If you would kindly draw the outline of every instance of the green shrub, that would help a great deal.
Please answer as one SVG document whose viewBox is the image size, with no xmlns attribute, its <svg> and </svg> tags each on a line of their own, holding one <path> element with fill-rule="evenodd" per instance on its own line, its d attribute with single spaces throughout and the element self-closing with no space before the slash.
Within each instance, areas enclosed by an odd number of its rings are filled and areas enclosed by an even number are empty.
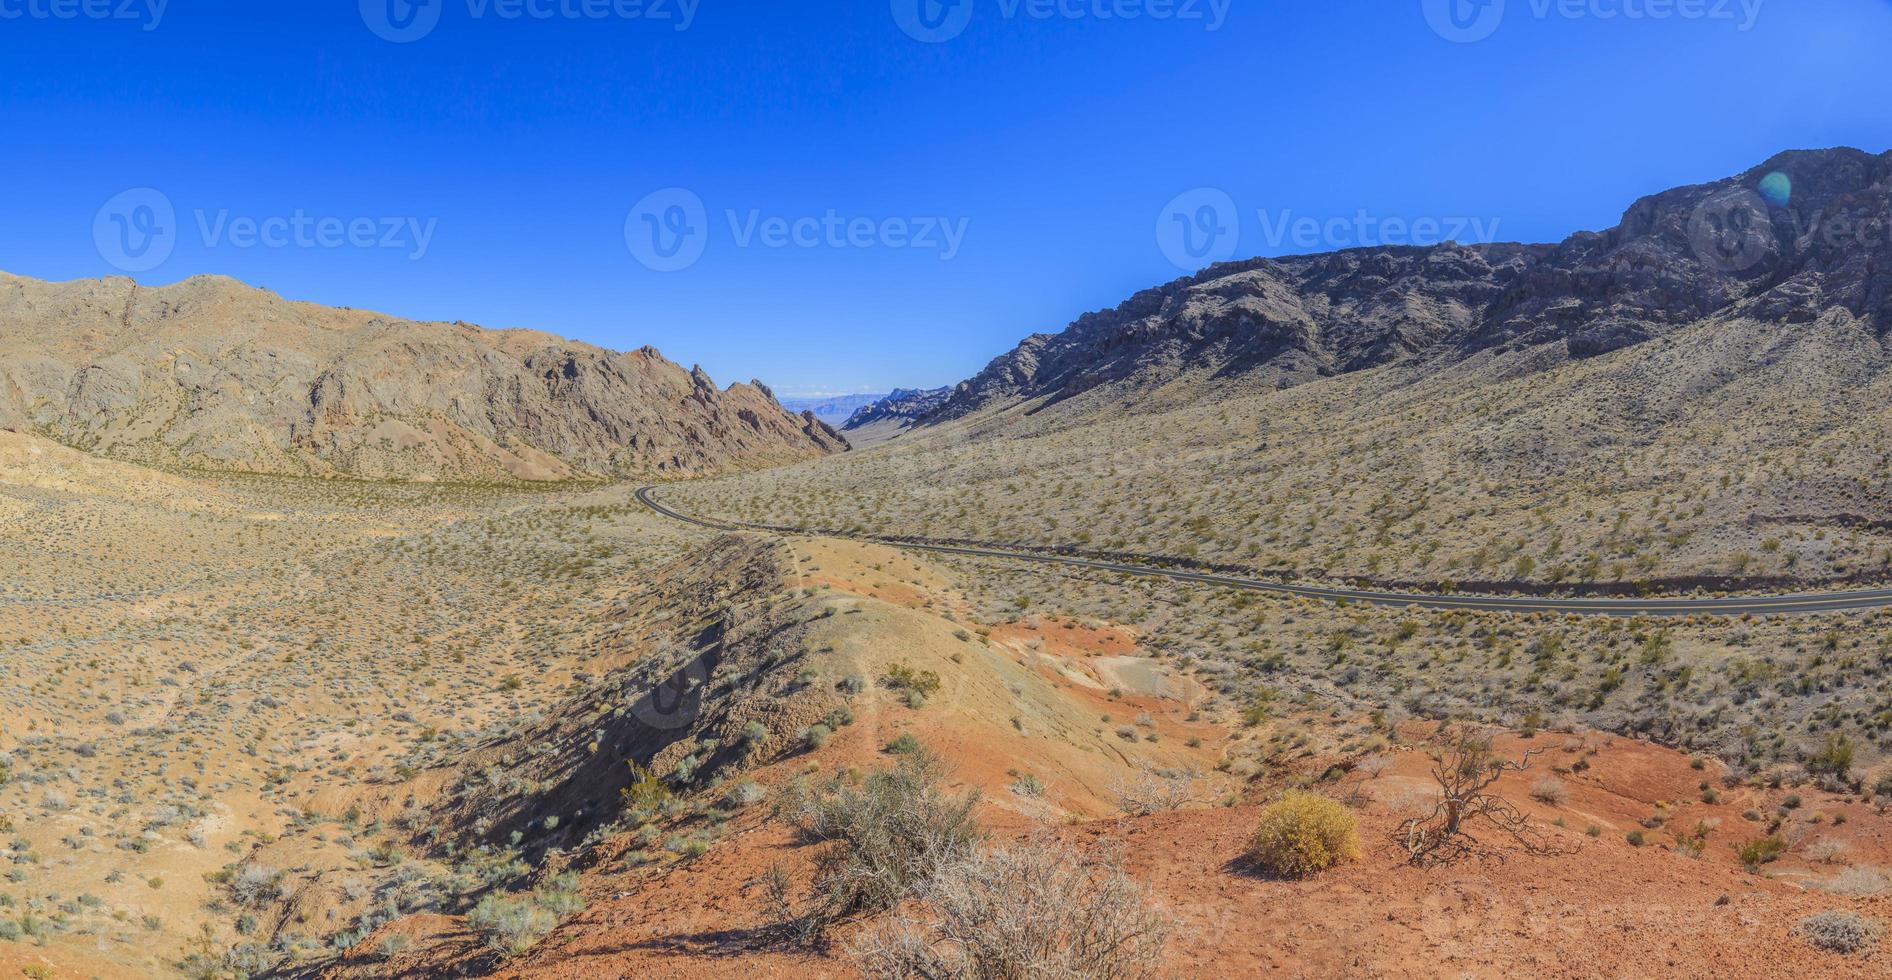
<svg viewBox="0 0 1892 980">
<path fill-rule="evenodd" d="M 506 953 L 516 954 L 525 952 L 556 927 L 557 920 L 553 913 L 537 904 L 531 897 L 511 897 L 489 893 L 468 915 L 467 923 L 491 947 Z"/>
<path fill-rule="evenodd" d="M 1744 866 L 1752 870 L 1757 869 L 1762 865 L 1776 860 L 1786 851 L 1788 846 L 1785 840 L 1776 835 L 1772 835 L 1753 840 L 1741 846 L 1738 855 Z"/>
<path fill-rule="evenodd" d="M 1818 772 L 1825 772 L 1841 778 L 1845 777 L 1853 764 L 1856 754 L 1856 749 L 1851 739 L 1841 732 L 1828 733 L 1822 747 L 1810 755 L 1806 764 L 1808 769 Z"/>
<path fill-rule="evenodd" d="M 649 770 L 632 761 L 628 763 L 632 775 L 630 784 L 620 792 L 626 806 L 635 811 L 655 811 L 671 798 L 671 790 Z"/>
<path fill-rule="evenodd" d="M 917 693 L 923 697 L 932 695 L 940 690 L 942 683 L 938 673 L 931 671 L 916 670 L 904 661 L 890 668 L 885 676 L 885 681 L 891 688 L 912 693 Z"/>
<path fill-rule="evenodd" d="M 1247 856 L 1256 866 L 1273 875 L 1288 878 L 1306 877 L 1343 862 L 1360 859 L 1361 851 L 1355 817 L 1339 803 L 1315 794 L 1291 791 L 1263 811 L 1259 825 L 1248 846 Z"/>
</svg>

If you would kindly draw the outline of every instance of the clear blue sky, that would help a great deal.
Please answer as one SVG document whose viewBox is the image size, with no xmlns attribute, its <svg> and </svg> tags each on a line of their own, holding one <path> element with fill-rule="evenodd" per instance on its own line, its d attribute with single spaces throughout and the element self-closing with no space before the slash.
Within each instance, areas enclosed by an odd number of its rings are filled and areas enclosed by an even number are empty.
<svg viewBox="0 0 1892 980">
<path fill-rule="evenodd" d="M 1196 18 L 1099 18 L 1097 9 L 1163 10 L 1142 0 L 1062 0 L 1071 16 L 1031 17 L 1031 0 L 971 0 L 962 34 L 929 44 L 904 34 L 888 0 L 694 0 L 694 21 L 679 31 L 680 0 L 661 0 L 668 18 L 505 19 L 496 0 L 434 0 L 438 23 L 424 39 L 397 45 L 375 35 L 356 0 L 278 3 L 169 0 L 155 19 L 151 0 L 0 0 L 0 165 L 10 191 L 0 201 L 0 269 L 54 280 L 114 274 L 93 235 L 102 204 L 129 188 L 156 187 L 178 212 L 174 252 L 139 281 L 159 284 L 211 271 L 299 298 L 420 318 L 539 328 L 620 349 L 651 343 L 725 382 L 759 376 L 786 393 L 945 384 L 966 377 L 1019 339 L 1178 275 L 1155 233 L 1162 210 L 1182 191 L 1215 187 L 1239 206 L 1242 254 L 1306 251 L 1292 240 L 1269 239 L 1259 217 L 1496 219 L 1498 239 L 1547 240 L 1611 224 L 1636 195 L 1737 172 L 1784 148 L 1850 144 L 1878 152 L 1892 146 L 1892 1 L 1765 0 L 1683 0 L 1667 18 L 1605 16 L 1652 0 L 1583 0 L 1570 16 L 1542 0 L 1510 0 L 1489 38 L 1455 44 L 1430 28 L 1421 0 L 1229 1 L 1218 31 L 1209 0 Z M 434 227 L 422 259 L 411 248 L 245 247 L 204 222 L 293 216 L 418 219 Z M 682 186 L 704 201 L 708 233 L 701 259 L 680 272 L 652 271 L 627 248 L 626 217 L 649 193 Z M 828 213 L 875 222 L 865 247 L 770 247 L 740 234 L 750 216 L 822 219 Z M 928 217 L 964 223 L 958 252 L 891 245 L 880 222 Z M 57 19 L 50 4 L 128 4 L 142 19 Z"/>
</svg>

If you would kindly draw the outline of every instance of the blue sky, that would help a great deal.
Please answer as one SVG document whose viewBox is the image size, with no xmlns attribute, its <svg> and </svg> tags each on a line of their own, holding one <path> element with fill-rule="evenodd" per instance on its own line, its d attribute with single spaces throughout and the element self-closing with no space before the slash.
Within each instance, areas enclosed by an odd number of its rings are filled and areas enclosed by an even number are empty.
<svg viewBox="0 0 1892 980">
<path fill-rule="evenodd" d="M 909 36 L 918 0 L 439 0 L 405 11 L 406 1 L 0 0 L 0 165 L 11 190 L 0 202 L 0 269 L 54 280 L 123 273 L 108 201 L 150 187 L 174 210 L 164 262 L 135 275 L 154 285 L 205 272 L 229 275 L 298 298 L 413 317 L 539 328 L 619 349 L 650 343 L 725 382 L 760 377 L 786 393 L 939 385 L 962 379 L 1020 339 L 1179 275 L 1170 209 L 1196 214 L 1202 189 L 1236 209 L 1235 255 L 1276 254 L 1371 242 L 1386 225 L 1440 237 L 1546 240 L 1612 224 L 1636 195 L 1739 172 L 1784 148 L 1842 145 L 1892 149 L 1892 2 L 1872 0 L 1511 0 L 1444 20 L 1443 0 L 1308 3 L 1279 0 L 957 0 L 930 43 Z M 701 250 L 653 258 L 654 237 L 683 230 Z M 404 44 L 382 39 L 411 12 L 426 35 Z"/>
</svg>

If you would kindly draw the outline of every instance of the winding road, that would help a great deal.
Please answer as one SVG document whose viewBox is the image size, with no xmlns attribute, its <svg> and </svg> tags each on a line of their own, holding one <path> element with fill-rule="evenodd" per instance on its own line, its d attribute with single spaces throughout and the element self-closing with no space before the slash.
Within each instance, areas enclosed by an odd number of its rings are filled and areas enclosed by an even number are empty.
<svg viewBox="0 0 1892 980">
<path fill-rule="evenodd" d="M 1892 606 L 1892 588 L 1763 596 L 1657 598 L 1625 597 L 1594 599 L 1405 593 L 1298 585 L 1219 574 L 994 548 L 917 543 L 870 535 L 845 536 L 822 533 L 818 536 L 843 537 L 921 552 L 1047 564 L 1125 575 L 1159 578 L 1294 597 L 1372 605 L 1444 611 L 1463 610 L 1525 614 L 1544 613 L 1622 617 L 1708 615 L 1731 616 L 1794 615 L 1868 610 Z M 711 520 L 685 515 L 657 501 L 654 486 L 637 490 L 636 498 L 659 515 L 689 524 L 719 531 L 759 531 L 782 534 L 818 534 L 799 529 Z"/>
</svg>

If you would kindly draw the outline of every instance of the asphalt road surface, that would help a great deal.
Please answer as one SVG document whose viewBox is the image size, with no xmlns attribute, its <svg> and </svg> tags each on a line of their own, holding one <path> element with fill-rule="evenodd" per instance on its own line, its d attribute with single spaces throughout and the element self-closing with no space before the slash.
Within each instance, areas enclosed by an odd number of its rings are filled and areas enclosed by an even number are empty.
<svg viewBox="0 0 1892 980">
<path fill-rule="evenodd" d="M 1160 578 L 1295 597 L 1394 607 L 1413 607 L 1430 610 L 1468 610 L 1527 614 L 1536 613 L 1594 615 L 1619 617 L 1709 615 L 1793 615 L 1875 609 L 1892 606 L 1892 589 L 1882 589 L 1760 596 L 1656 598 L 1624 597 L 1592 599 L 1401 593 L 1298 585 L 1225 575 L 1048 554 L 980 547 L 912 543 L 859 534 L 856 539 L 921 552 L 1048 564 L 1116 574 Z M 674 510 L 656 501 L 653 486 L 637 490 L 638 499 L 660 515 L 690 524 L 721 531 L 760 531 L 789 534 L 813 533 L 796 529 L 701 519 Z"/>
</svg>

